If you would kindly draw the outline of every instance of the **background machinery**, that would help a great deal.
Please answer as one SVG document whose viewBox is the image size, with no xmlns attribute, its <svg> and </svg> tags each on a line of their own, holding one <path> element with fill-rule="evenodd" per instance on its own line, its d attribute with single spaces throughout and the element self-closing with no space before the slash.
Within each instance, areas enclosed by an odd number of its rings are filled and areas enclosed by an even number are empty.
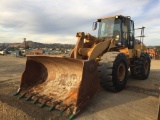
<svg viewBox="0 0 160 120">
<path fill-rule="evenodd" d="M 154 48 L 147 48 L 146 52 L 148 53 L 151 59 L 159 59 L 160 53 L 159 55 L 158 49 Z"/>
<path fill-rule="evenodd" d="M 68 118 L 72 119 L 76 115 L 82 111 L 90 102 L 94 97 L 99 90 L 101 85 L 104 89 L 112 91 L 119 91 L 126 87 L 128 73 L 129 69 L 132 76 L 136 78 L 144 80 L 148 78 L 150 70 L 150 59 L 149 54 L 143 51 L 147 48 L 142 44 L 136 44 L 134 34 L 134 23 L 132 19 L 127 16 L 117 15 L 109 17 L 97 19 L 97 21 L 93 23 L 93 30 L 97 29 L 97 24 L 99 24 L 98 37 L 93 36 L 88 33 L 80 32 L 75 35 L 78 39 L 75 47 L 71 53 L 70 58 L 65 57 L 43 56 L 27 56 L 26 67 L 24 72 L 22 75 L 20 87 L 16 95 L 20 95 L 19 98 L 25 97 L 27 101 L 28 100 L 33 100 L 33 103 L 41 103 L 41 108 L 45 105 L 50 106 L 49 110 L 57 109 L 61 111 L 61 114 L 66 113 L 71 116 Z M 142 27 L 143 32 L 145 27 Z"/>
</svg>

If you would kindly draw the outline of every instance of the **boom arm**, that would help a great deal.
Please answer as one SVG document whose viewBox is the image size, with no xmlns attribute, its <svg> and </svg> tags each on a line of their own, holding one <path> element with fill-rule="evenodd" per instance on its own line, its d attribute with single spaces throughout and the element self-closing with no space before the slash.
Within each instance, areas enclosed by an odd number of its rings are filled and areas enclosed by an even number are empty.
<svg viewBox="0 0 160 120">
<path fill-rule="evenodd" d="M 70 57 L 73 58 L 78 59 L 91 60 L 96 59 L 96 58 L 104 53 L 104 51 L 107 51 L 112 48 L 115 47 L 115 39 L 108 39 L 103 41 L 102 39 L 98 38 L 93 36 L 88 33 L 85 35 L 84 36 L 84 32 L 80 32 L 82 33 L 77 33 L 77 35 L 76 35 L 78 38 L 77 42 L 75 47 L 71 53 Z"/>
</svg>

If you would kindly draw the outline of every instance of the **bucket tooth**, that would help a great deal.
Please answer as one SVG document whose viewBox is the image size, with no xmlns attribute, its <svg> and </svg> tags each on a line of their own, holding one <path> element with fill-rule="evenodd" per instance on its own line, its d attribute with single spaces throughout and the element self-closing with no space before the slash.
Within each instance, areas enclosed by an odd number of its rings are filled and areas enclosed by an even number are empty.
<svg viewBox="0 0 160 120">
<path fill-rule="evenodd" d="M 57 116 L 61 116 L 70 106 L 66 106 L 64 109 L 60 110 L 60 111 Z"/>
<path fill-rule="evenodd" d="M 75 116 L 75 114 L 71 114 L 68 119 L 68 120 L 72 120 Z"/>
<path fill-rule="evenodd" d="M 49 109 L 49 111 L 51 111 L 55 109 L 55 106 L 50 106 Z"/>
<path fill-rule="evenodd" d="M 19 92 L 17 92 L 12 95 L 15 96 L 19 95 Z"/>
<path fill-rule="evenodd" d="M 57 102 L 55 102 L 54 105 L 49 107 L 49 111 L 51 111 L 57 108 L 55 107 L 62 102 L 60 101 Z"/>
<path fill-rule="evenodd" d="M 33 100 L 32 104 L 36 104 L 40 98 L 41 100 L 41 98 L 45 96 L 35 96 L 37 98 L 33 99 Z M 38 93 L 36 94 L 38 95 Z"/>
<path fill-rule="evenodd" d="M 75 112 L 72 111 L 72 112 L 69 116 L 68 120 L 72 120 L 81 112 L 79 111 L 75 111 L 77 112 L 73 111 Z"/>
<path fill-rule="evenodd" d="M 38 99 L 37 99 L 33 101 L 32 104 L 36 104 L 38 101 Z"/>
<path fill-rule="evenodd" d="M 53 99 L 49 99 L 47 100 L 46 100 L 41 104 L 38 106 L 41 108 L 45 106 L 47 102 L 51 101 Z"/>
<path fill-rule="evenodd" d="M 17 98 L 17 99 L 21 99 L 21 98 L 25 97 L 26 93 L 24 93 Z"/>
<path fill-rule="evenodd" d="M 65 110 L 60 110 L 60 111 L 57 115 L 57 116 L 61 116 Z"/>
<path fill-rule="evenodd" d="M 27 96 L 26 101 L 28 101 L 34 96 L 38 94 L 39 93 L 28 93 L 30 94 L 26 94 L 26 98 Z"/>
<path fill-rule="evenodd" d="M 15 94 L 12 95 L 15 96 L 16 96 L 20 94 L 21 90 L 20 87 Z"/>
<path fill-rule="evenodd" d="M 38 106 L 41 108 L 45 106 L 46 102 L 41 104 Z"/>
<path fill-rule="evenodd" d="M 28 101 L 33 97 L 31 96 L 30 96 L 26 98 L 26 101 Z"/>
</svg>

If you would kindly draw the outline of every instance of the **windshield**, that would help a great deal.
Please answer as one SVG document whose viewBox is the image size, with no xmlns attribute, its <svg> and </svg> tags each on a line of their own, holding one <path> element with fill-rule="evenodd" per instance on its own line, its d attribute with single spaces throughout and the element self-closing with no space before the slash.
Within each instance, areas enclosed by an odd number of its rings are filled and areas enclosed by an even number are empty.
<svg viewBox="0 0 160 120">
<path fill-rule="evenodd" d="M 120 19 L 110 18 L 107 19 L 101 20 L 100 25 L 99 23 L 99 28 L 98 37 L 101 38 L 113 38 L 117 37 L 117 34 L 119 38 L 120 36 Z"/>
</svg>

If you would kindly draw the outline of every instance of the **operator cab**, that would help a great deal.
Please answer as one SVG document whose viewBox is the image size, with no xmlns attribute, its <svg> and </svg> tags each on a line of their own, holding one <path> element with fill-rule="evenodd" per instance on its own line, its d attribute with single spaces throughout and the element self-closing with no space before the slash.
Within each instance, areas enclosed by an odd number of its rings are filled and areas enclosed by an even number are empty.
<svg viewBox="0 0 160 120">
<path fill-rule="evenodd" d="M 132 49 L 134 44 L 134 22 L 129 18 L 131 17 L 126 17 L 121 15 L 117 15 L 112 17 L 102 18 L 98 19 L 93 25 L 93 30 L 95 30 L 97 26 L 97 22 L 99 22 L 98 38 L 101 38 L 107 40 L 109 38 L 115 38 L 116 42 L 116 45 L 119 46 L 124 46 L 129 48 Z"/>
</svg>

